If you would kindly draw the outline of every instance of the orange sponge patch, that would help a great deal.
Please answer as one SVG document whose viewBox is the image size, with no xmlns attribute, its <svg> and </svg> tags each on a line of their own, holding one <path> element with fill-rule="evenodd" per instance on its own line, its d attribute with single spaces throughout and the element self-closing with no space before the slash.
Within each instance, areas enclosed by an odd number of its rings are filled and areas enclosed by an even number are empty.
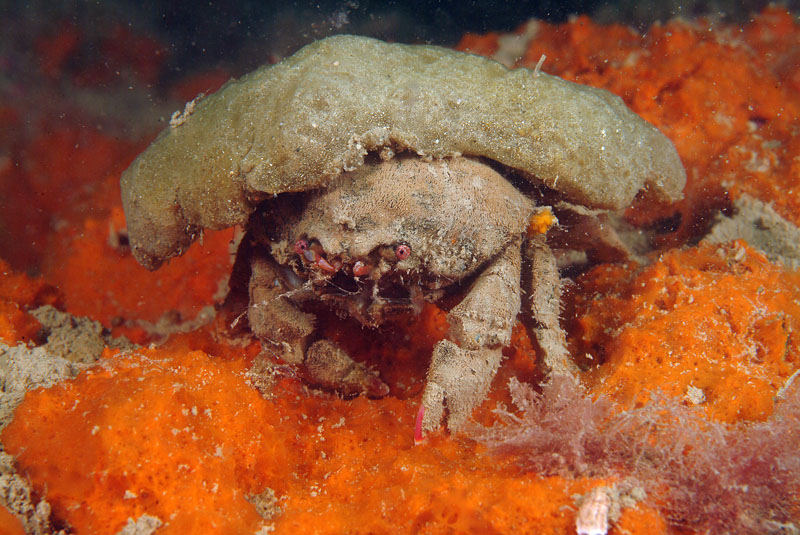
<svg viewBox="0 0 800 535">
<path fill-rule="evenodd" d="M 646 402 L 651 391 L 660 390 L 705 406 L 714 418 L 728 422 L 766 418 L 772 412 L 773 396 L 800 364 L 800 274 L 786 271 L 768 262 L 764 256 L 739 241 L 727 246 L 708 246 L 667 253 L 651 266 L 641 269 L 631 265 L 611 267 L 600 266 L 581 278 L 577 298 L 575 352 L 589 367 L 599 363 L 587 376 L 596 391 L 608 392 L 624 406 Z"/>
<path fill-rule="evenodd" d="M 7 263 L 0 258 L 0 341 L 10 345 L 14 345 L 21 342 L 28 342 L 34 339 L 41 326 L 35 318 L 27 313 L 27 309 L 42 306 L 47 304 L 54 305 L 60 304 L 62 300 L 58 291 L 53 287 L 40 280 L 13 271 Z"/>
<path fill-rule="evenodd" d="M 529 224 L 525 232 L 530 236 L 545 234 L 557 221 L 551 210 L 549 208 L 540 211 L 531 217 Z"/>
<path fill-rule="evenodd" d="M 25 532 L 21 522 L 9 512 L 7 508 L 0 504 L 0 535 L 25 535 Z"/>
<path fill-rule="evenodd" d="M 76 315 L 86 315 L 108 326 L 114 323 L 117 318 L 142 319 L 154 322 L 167 312 L 176 311 L 185 319 L 192 319 L 203 306 L 214 303 L 214 295 L 223 295 L 232 264 L 232 258 L 229 245 L 234 233 L 233 229 L 207 233 L 202 243 L 190 248 L 186 255 L 171 262 L 154 273 L 149 272 L 135 261 L 127 248 L 118 246 L 113 238 L 117 230 L 126 228 L 122 208 L 115 207 L 109 219 L 86 219 L 79 233 L 65 238 L 55 249 L 52 259 L 47 262 L 46 273 L 49 280 L 57 284 L 65 292 L 67 308 Z"/>
<path fill-rule="evenodd" d="M 606 482 L 588 479 L 542 478 L 517 472 L 511 459 L 488 462 L 477 445 L 436 433 L 424 445 L 414 446 L 413 425 L 418 399 L 343 400 L 334 395 L 311 393 L 296 380 L 279 378 L 267 400 L 248 384 L 242 363 L 214 359 L 201 352 L 150 350 L 128 357 L 106 355 L 106 364 L 50 389 L 30 392 L 1 438 L 35 488 L 53 507 L 54 517 L 69 524 L 76 533 L 116 534 L 128 520 L 150 514 L 164 522 L 158 533 L 255 533 L 264 525 L 278 533 L 339 534 L 358 528 L 359 532 L 448 534 L 453 533 L 566 532 L 574 521 L 575 508 L 572 495 Z M 264 519 L 256 511 L 257 495 L 273 499 Z"/>
<path fill-rule="evenodd" d="M 38 489 L 44 491 L 57 516 L 84 533 L 117 533 L 129 518 L 147 514 L 158 517 L 166 524 L 161 533 L 189 533 L 202 526 L 205 533 L 255 532 L 262 520 L 245 498 L 263 491 L 266 481 L 285 478 L 285 444 L 275 440 L 272 430 L 281 423 L 276 409 L 245 384 L 241 366 L 212 360 L 203 353 L 166 354 L 148 350 L 141 355 L 113 360 L 114 368 L 95 368 L 71 382 L 29 396 L 1 437 Z"/>
</svg>

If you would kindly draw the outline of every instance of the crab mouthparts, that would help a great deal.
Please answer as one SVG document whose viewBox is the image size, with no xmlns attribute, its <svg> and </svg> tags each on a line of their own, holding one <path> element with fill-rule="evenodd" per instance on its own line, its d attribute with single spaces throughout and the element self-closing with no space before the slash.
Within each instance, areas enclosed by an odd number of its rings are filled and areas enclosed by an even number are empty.
<svg viewBox="0 0 800 535">
<path fill-rule="evenodd" d="M 411 305 L 412 297 L 411 292 L 406 286 L 398 275 L 390 272 L 376 279 L 360 276 L 356 273 L 355 266 L 350 269 L 340 269 L 321 279 L 324 283 L 315 288 L 320 296 L 343 297 L 355 296 L 360 293 L 365 298 L 382 304 Z"/>
<path fill-rule="evenodd" d="M 302 255 L 308 262 L 317 266 L 323 271 L 327 273 L 336 273 L 341 266 L 342 263 L 338 262 L 338 268 L 335 260 L 333 264 L 329 263 L 325 257 L 310 249 L 302 250 Z"/>
<path fill-rule="evenodd" d="M 363 324 L 377 326 L 389 315 L 410 310 L 421 311 L 423 298 L 421 289 L 414 284 L 407 285 L 401 273 L 391 271 L 378 278 L 369 277 L 373 272 L 374 266 L 366 261 L 359 259 L 352 263 L 343 263 L 338 256 L 328 259 L 318 247 L 309 248 L 297 251 L 307 271 L 314 293 L 322 300 L 333 301 L 343 306 Z"/>
</svg>

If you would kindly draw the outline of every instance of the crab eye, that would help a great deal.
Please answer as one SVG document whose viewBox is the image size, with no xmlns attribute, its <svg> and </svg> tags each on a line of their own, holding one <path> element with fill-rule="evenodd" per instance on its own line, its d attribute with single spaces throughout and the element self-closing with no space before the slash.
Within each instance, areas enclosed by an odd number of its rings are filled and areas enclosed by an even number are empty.
<svg viewBox="0 0 800 535">
<path fill-rule="evenodd" d="M 400 244 L 395 247 L 395 254 L 398 260 L 403 260 L 409 257 L 411 253 L 411 250 L 409 246 L 405 244 Z"/>
<path fill-rule="evenodd" d="M 309 247 L 309 245 L 307 241 L 302 239 L 295 241 L 294 247 L 294 251 L 299 255 L 303 255 L 305 251 L 307 251 Z"/>
</svg>

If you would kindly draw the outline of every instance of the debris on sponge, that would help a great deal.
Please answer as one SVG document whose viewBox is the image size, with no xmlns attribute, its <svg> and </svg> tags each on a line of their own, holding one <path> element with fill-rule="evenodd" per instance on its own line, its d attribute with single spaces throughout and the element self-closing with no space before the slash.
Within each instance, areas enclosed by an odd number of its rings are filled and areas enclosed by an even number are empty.
<svg viewBox="0 0 800 535">
<path fill-rule="evenodd" d="M 41 334 L 47 342 L 42 348 L 51 355 L 60 357 L 72 362 L 90 364 L 96 362 L 100 357 L 105 347 L 120 349 L 131 349 L 135 346 L 122 337 L 112 337 L 108 331 L 104 329 L 100 323 L 84 317 L 77 317 L 58 310 L 50 305 L 45 305 L 29 312 L 43 325 Z"/>
<path fill-rule="evenodd" d="M 743 194 L 733 202 L 733 214 L 730 218 L 720 213 L 715 219 L 714 224 L 709 233 L 704 237 L 703 242 L 713 244 L 720 244 L 743 239 L 752 247 L 761 251 L 773 262 L 777 262 L 789 269 L 796 270 L 800 269 L 800 229 L 792 223 L 778 214 L 771 205 L 747 194 Z"/>
</svg>

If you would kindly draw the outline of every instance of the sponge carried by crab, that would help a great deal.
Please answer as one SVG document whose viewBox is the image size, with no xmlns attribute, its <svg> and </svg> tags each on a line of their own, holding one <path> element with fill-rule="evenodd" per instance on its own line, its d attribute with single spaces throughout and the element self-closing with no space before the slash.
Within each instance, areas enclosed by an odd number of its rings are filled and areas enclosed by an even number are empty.
<svg viewBox="0 0 800 535">
<path fill-rule="evenodd" d="M 422 156 L 438 158 L 460 154 L 487 157 L 565 194 L 573 202 L 592 207 L 618 209 L 626 206 L 642 188 L 651 189 L 656 197 L 670 202 L 680 198 L 686 175 L 672 143 L 655 128 L 629 110 L 620 98 L 606 91 L 568 82 L 556 77 L 526 69 L 511 70 L 492 60 L 435 46 L 389 44 L 370 38 L 344 35 L 317 41 L 276 65 L 262 67 L 188 107 L 122 175 L 121 187 L 133 255 L 151 270 L 168 258 L 182 253 L 204 228 L 218 229 L 245 223 L 259 201 L 271 195 L 322 187 L 342 171 L 359 167 L 368 151 L 379 151 L 386 156 L 405 149 Z"/>
</svg>

